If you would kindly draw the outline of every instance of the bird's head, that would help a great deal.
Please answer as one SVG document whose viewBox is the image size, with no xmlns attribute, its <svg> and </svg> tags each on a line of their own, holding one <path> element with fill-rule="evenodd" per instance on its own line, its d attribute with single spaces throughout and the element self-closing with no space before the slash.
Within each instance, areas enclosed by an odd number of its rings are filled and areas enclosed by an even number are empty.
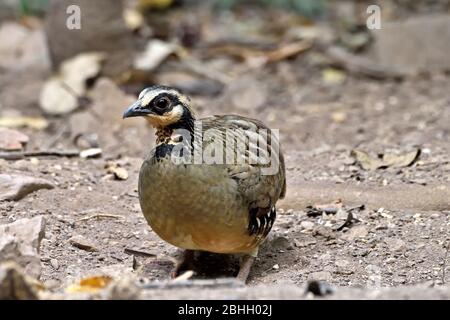
<svg viewBox="0 0 450 320">
<path fill-rule="evenodd" d="M 136 117 L 139 116 L 143 117 L 154 127 L 158 129 L 171 128 L 189 128 L 192 124 L 194 120 L 194 114 L 190 106 L 190 99 L 177 90 L 173 88 L 158 85 L 144 89 L 139 95 L 138 100 L 125 111 L 122 118 Z"/>
</svg>

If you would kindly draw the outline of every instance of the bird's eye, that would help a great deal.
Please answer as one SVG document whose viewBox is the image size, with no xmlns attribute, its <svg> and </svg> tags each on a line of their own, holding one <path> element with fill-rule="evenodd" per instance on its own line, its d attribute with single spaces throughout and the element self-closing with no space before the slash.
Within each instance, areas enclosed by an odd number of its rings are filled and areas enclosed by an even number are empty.
<svg viewBox="0 0 450 320">
<path fill-rule="evenodd" d="M 166 109 L 169 105 L 169 100 L 166 98 L 162 98 L 158 99 L 155 103 L 155 106 L 159 109 Z"/>
</svg>

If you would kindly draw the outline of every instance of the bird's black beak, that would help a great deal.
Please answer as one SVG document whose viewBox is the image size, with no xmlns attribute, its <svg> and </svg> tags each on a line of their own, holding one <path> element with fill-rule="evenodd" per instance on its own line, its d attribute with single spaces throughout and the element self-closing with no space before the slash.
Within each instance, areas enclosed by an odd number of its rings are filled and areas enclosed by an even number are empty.
<svg viewBox="0 0 450 320">
<path fill-rule="evenodd" d="M 134 104 L 127 108 L 127 109 L 123 114 L 123 119 L 131 117 L 144 116 L 145 116 L 151 113 L 149 109 L 141 106 L 141 104 L 139 100 L 134 103 Z"/>
</svg>

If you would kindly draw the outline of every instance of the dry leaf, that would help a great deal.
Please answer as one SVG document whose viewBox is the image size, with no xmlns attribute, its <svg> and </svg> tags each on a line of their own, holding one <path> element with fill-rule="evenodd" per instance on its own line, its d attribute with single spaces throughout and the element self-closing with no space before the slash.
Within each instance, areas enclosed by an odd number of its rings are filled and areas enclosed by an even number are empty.
<svg viewBox="0 0 450 320">
<path fill-rule="evenodd" d="M 354 157 L 364 170 L 375 170 L 381 167 L 382 167 L 383 163 L 381 159 L 374 158 L 364 151 L 355 149 L 356 150 L 352 150 L 351 155 Z"/>
<path fill-rule="evenodd" d="M 101 72 L 102 63 L 106 58 L 105 54 L 96 52 L 91 52 L 87 53 L 80 54 L 68 60 L 63 62 L 60 68 L 60 74 L 61 80 L 75 92 L 78 96 L 84 95 L 86 88 L 86 80 L 87 80 L 96 76 Z"/>
<path fill-rule="evenodd" d="M 18 116 L 16 117 L 1 117 L 0 120 L 0 127 L 7 127 L 11 128 L 26 127 L 34 129 L 41 130 L 48 128 L 48 124 L 47 120 L 41 117 L 26 117 Z"/>
<path fill-rule="evenodd" d="M 208 51 L 210 55 L 215 56 L 221 54 L 235 57 L 244 60 L 250 66 L 254 68 L 261 67 L 269 63 L 275 63 L 295 56 L 311 48 L 312 42 L 308 40 L 303 40 L 284 44 L 275 49 L 269 48 L 256 48 L 244 43 L 228 43 L 217 46 L 210 47 Z"/>
<path fill-rule="evenodd" d="M 124 180 L 128 179 L 128 174 L 127 170 L 121 167 L 114 163 L 108 163 L 106 167 L 107 173 L 113 174 L 116 179 L 120 180 Z"/>
<path fill-rule="evenodd" d="M 160 40 L 155 39 L 148 42 L 147 46 L 144 52 L 143 52 L 137 56 L 134 62 L 134 66 L 136 69 L 150 71 L 158 67 L 169 55 L 173 54 L 176 50 L 176 46 L 170 43 L 165 42 Z"/>
<path fill-rule="evenodd" d="M 390 167 L 397 168 L 406 167 L 412 165 L 419 157 L 421 152 L 420 148 L 415 150 L 404 154 L 385 154 L 380 158 L 374 158 L 364 151 L 354 149 L 351 154 L 357 160 L 363 169 L 368 170 L 375 170 L 381 168 L 386 168 Z"/>
<path fill-rule="evenodd" d="M 78 106 L 78 101 L 77 96 L 72 93 L 63 82 L 56 78 L 51 78 L 45 83 L 40 96 L 40 106 L 47 114 L 51 114 L 55 115 L 64 114 L 74 111 Z"/>
<path fill-rule="evenodd" d="M 111 277 L 107 276 L 93 276 L 95 277 L 90 277 L 82 279 L 81 279 L 79 283 L 77 284 L 72 285 L 66 288 L 66 292 L 71 293 L 95 293 L 103 289 L 113 280 Z"/>
<path fill-rule="evenodd" d="M 292 57 L 309 49 L 310 49 L 312 45 L 311 41 L 304 40 L 306 41 L 301 41 L 297 42 L 289 43 L 278 48 L 270 52 L 267 56 L 267 62 L 276 62 Z"/>
<path fill-rule="evenodd" d="M 324 83 L 330 85 L 340 84 L 344 82 L 346 78 L 346 74 L 343 72 L 339 70 L 332 68 L 327 68 L 322 71 L 322 78 Z"/>
<path fill-rule="evenodd" d="M 0 149 L 10 151 L 17 151 L 22 149 L 25 144 L 29 142 L 29 137 L 22 133 L 18 131 L 10 129 L 4 128 L 0 128 Z"/>
<path fill-rule="evenodd" d="M 95 52 L 79 54 L 78 55 L 62 63 L 59 74 L 46 81 L 40 96 L 40 107 L 47 113 L 57 115 L 69 113 L 77 108 L 79 103 L 78 98 L 84 96 L 86 92 L 86 81 L 100 74 L 102 62 L 106 59 L 104 54 Z"/>
<path fill-rule="evenodd" d="M 415 150 L 404 154 L 395 155 L 397 154 L 385 154 L 383 157 L 384 166 L 389 167 L 393 167 L 397 168 L 410 166 L 411 165 L 419 158 L 421 152 L 420 148 Z"/>
</svg>

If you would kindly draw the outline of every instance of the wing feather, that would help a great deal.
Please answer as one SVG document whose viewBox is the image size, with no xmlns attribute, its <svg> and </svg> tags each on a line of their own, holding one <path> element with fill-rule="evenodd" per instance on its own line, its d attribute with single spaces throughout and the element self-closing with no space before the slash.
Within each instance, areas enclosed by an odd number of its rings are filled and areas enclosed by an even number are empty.
<svg viewBox="0 0 450 320">
<path fill-rule="evenodd" d="M 232 154 L 234 163 L 226 165 L 229 177 L 237 182 L 239 193 L 248 204 L 249 211 L 254 217 L 253 219 L 269 216 L 273 216 L 272 210 L 278 199 L 283 198 L 286 192 L 285 165 L 278 138 L 272 134 L 268 127 L 261 122 L 257 120 L 236 115 L 227 115 L 223 116 L 214 116 L 202 119 L 203 148 L 207 147 L 210 143 L 217 143 L 221 144 L 225 151 L 223 160 L 226 161 L 226 154 Z M 267 146 L 258 142 L 254 135 L 258 136 L 257 132 L 267 132 Z M 274 174 L 263 174 L 264 170 L 272 165 L 277 166 Z M 229 143 L 230 140 L 227 141 L 227 133 L 232 132 L 235 143 Z M 276 150 L 279 156 L 271 157 Z M 238 148 L 245 144 L 245 150 Z M 256 163 L 255 158 L 261 161 Z"/>
</svg>

